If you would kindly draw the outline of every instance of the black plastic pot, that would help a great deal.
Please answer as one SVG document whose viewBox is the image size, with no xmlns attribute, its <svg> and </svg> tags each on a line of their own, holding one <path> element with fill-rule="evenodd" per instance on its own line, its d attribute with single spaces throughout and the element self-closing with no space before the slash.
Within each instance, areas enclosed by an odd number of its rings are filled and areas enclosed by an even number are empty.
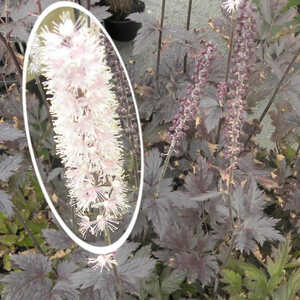
<svg viewBox="0 0 300 300">
<path fill-rule="evenodd" d="M 129 41 L 133 40 L 136 36 L 137 35 L 137 31 L 141 28 L 142 24 L 131 20 L 126 18 L 127 19 L 121 20 L 116 20 L 113 16 L 104 20 L 104 24 L 107 31 L 110 35 L 112 39 L 119 41 Z"/>
</svg>

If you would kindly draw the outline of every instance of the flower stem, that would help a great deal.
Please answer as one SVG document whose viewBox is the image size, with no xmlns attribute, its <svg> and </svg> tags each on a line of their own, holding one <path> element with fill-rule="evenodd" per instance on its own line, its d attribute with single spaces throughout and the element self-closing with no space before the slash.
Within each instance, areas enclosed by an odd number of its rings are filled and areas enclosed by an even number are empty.
<svg viewBox="0 0 300 300">
<path fill-rule="evenodd" d="M 233 249 L 236 236 L 233 236 L 231 240 L 231 244 L 228 250 L 224 260 L 222 263 L 223 267 L 225 268 L 227 264 L 230 257 L 230 255 Z M 219 299 L 218 298 L 218 296 L 217 292 L 219 284 L 219 280 L 217 276 L 215 282 L 214 286 L 213 295 L 212 299 L 215 300 Z"/>
<path fill-rule="evenodd" d="M 269 101 L 259 119 L 259 123 L 260 125 L 269 110 L 274 101 L 281 86 L 286 77 L 297 58 L 300 53 L 300 48 L 296 53 L 286 69 L 280 80 L 275 89 Z M 253 130 L 248 137 L 245 143 L 245 147 L 247 145 L 251 138 L 253 134 Z"/>
<path fill-rule="evenodd" d="M 124 291 L 122 283 L 118 275 L 117 270 L 115 265 L 112 266 L 112 267 L 115 279 L 116 279 L 117 288 L 119 293 L 119 299 L 122 300 L 124 299 Z M 111 244 L 111 240 L 110 233 L 107 228 L 106 230 L 105 228 L 104 232 L 106 244 L 109 245 Z"/>
<path fill-rule="evenodd" d="M 192 0 L 189 0 L 188 9 L 187 21 L 186 26 L 186 30 L 189 31 L 190 27 L 191 16 L 192 6 Z M 184 73 L 186 73 L 187 63 L 187 52 L 184 57 Z"/>
<path fill-rule="evenodd" d="M 128 96 L 127 98 L 125 87 L 124 88 L 125 82 L 124 75 L 121 67 L 118 60 L 118 62 L 117 65 L 120 76 L 121 82 L 121 87 L 123 100 L 124 98 L 126 102 L 127 111 L 126 118 L 128 128 L 134 130 L 134 129 L 128 115 L 129 113 L 128 108 L 129 110 L 130 104 L 129 106 Z M 135 175 L 134 178 L 137 189 L 139 184 L 138 179 L 138 173 L 137 158 L 137 154 L 135 151 L 135 145 L 133 137 L 131 132 L 130 131 L 128 135 L 129 137 L 129 141 L 131 146 L 133 157 L 133 166 Z"/>
<path fill-rule="evenodd" d="M 175 138 L 173 138 L 169 149 L 165 160 L 163 166 L 158 182 L 157 187 L 156 193 L 156 197 L 160 196 L 159 195 L 160 186 L 161 182 L 163 179 L 166 171 L 169 164 L 170 158 L 175 148 L 175 144 L 176 144 Z"/>
<path fill-rule="evenodd" d="M 32 241 L 35 246 L 40 252 L 42 254 L 46 256 L 45 252 L 43 251 L 38 242 L 35 238 L 32 232 L 28 226 L 27 225 L 25 221 L 22 216 L 17 209 L 18 208 L 13 207 L 15 214 L 22 224 L 24 228 L 27 232 Z"/>
<path fill-rule="evenodd" d="M 230 168 L 229 180 L 228 187 L 228 203 L 229 215 L 231 223 L 232 227 L 233 226 L 233 222 L 232 205 L 231 198 L 232 192 L 232 188 L 233 172 L 233 160 L 234 160 L 233 158 L 231 159 Z"/>
<path fill-rule="evenodd" d="M 0 32 L 0 39 L 3 44 L 8 51 L 15 65 L 17 72 L 17 81 L 18 85 L 17 87 L 19 92 L 20 92 L 20 88 L 22 80 L 22 70 L 20 65 L 14 52 L 12 48 L 9 44 L 4 36 Z"/>
<path fill-rule="evenodd" d="M 230 42 L 229 50 L 227 58 L 226 70 L 225 77 L 225 82 L 226 86 L 228 86 L 229 72 L 230 71 L 232 52 L 234 43 L 233 40 L 236 22 L 235 14 L 234 11 L 232 17 L 231 21 L 231 25 Z M 221 118 L 221 120 L 219 122 L 216 140 L 216 144 L 219 144 L 222 126 L 224 122 L 224 118 Z M 224 99 L 226 102 L 227 91 L 226 94 L 224 95 Z M 224 107 L 222 107 L 222 112 L 224 111 Z"/>
<path fill-rule="evenodd" d="M 161 47 L 162 41 L 162 34 L 164 22 L 165 8 L 165 6 L 166 0 L 162 0 L 161 12 L 161 16 L 159 32 L 158 46 L 157 50 L 157 54 L 156 71 L 156 80 L 158 80 L 159 76 L 160 58 Z"/>
<path fill-rule="evenodd" d="M 298 145 L 295 155 L 296 160 L 297 159 L 300 151 L 300 143 L 298 143 Z"/>
</svg>

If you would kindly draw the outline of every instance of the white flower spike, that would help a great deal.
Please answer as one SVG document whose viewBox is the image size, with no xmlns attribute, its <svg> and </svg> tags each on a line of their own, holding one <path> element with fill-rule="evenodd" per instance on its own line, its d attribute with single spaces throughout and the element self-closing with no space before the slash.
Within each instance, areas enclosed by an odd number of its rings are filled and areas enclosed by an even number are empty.
<svg viewBox="0 0 300 300">
<path fill-rule="evenodd" d="M 229 13 L 232 13 L 233 11 L 237 11 L 242 0 L 227 0 L 225 1 L 224 1 L 222 5 L 225 10 Z"/>
<path fill-rule="evenodd" d="M 40 49 L 41 73 L 48 79 L 44 84 L 47 91 L 52 97 L 48 98 L 51 102 L 50 111 L 53 121 L 53 129 L 55 134 L 56 150 L 65 168 L 65 176 L 70 202 L 74 207 L 78 217 L 79 231 L 84 238 L 89 233 L 93 235 L 101 234 L 106 230 L 115 231 L 120 219 L 127 211 L 127 183 L 124 177 L 124 169 L 123 146 L 120 140 L 123 131 L 117 111 L 118 102 L 112 88 L 111 80 L 113 76 L 107 62 L 106 51 L 101 33 L 93 31 L 84 18 L 74 22 L 69 13 L 63 13 L 58 21 L 52 23 L 52 30 L 45 26 L 39 35 L 40 43 Z M 103 263 L 111 256 L 101 256 L 98 263 Z"/>
</svg>

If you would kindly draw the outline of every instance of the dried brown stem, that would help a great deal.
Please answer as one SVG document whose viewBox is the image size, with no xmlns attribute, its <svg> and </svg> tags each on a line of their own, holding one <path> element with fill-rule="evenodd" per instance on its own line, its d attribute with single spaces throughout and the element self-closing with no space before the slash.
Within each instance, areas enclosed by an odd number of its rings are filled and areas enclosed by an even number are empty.
<svg viewBox="0 0 300 300">
<path fill-rule="evenodd" d="M 234 15 L 232 17 L 231 24 L 230 43 L 229 50 L 228 54 L 226 67 L 225 80 L 226 86 L 228 86 L 229 73 L 230 69 L 232 53 L 234 43 L 233 42 L 234 32 L 236 23 L 236 19 Z M 219 123 L 216 139 L 216 143 L 217 145 L 220 141 L 221 130 L 224 122 L 224 118 L 222 118 Z M 225 102 L 226 100 L 227 92 L 224 96 Z M 224 109 L 225 108 L 222 108 L 222 112 Z"/>
<path fill-rule="evenodd" d="M 166 0 L 162 0 L 161 13 L 160 27 L 159 34 L 158 44 L 157 53 L 156 71 L 156 80 L 158 80 L 159 76 L 160 58 L 161 49 L 162 39 L 162 35 L 163 27 L 164 23 L 165 9 Z"/>
<path fill-rule="evenodd" d="M 188 9 L 187 21 L 186 26 L 186 30 L 189 31 L 190 27 L 191 16 L 192 6 L 192 0 L 189 0 Z M 184 57 L 184 73 L 186 73 L 187 63 L 187 52 Z"/>
<path fill-rule="evenodd" d="M 13 209 L 14 209 L 15 214 L 22 224 L 24 228 L 27 232 L 30 238 L 35 246 L 40 252 L 41 254 L 46 255 L 40 246 L 38 242 L 35 238 L 32 232 L 21 215 L 18 210 L 14 207 Z"/>
<path fill-rule="evenodd" d="M 21 67 L 13 50 L 6 39 L 2 34 L 0 31 L 0 39 L 4 46 L 8 51 L 8 52 L 12 59 L 15 65 L 17 71 L 17 75 L 18 85 L 18 90 L 20 85 L 21 87 L 22 79 L 22 71 Z"/>
</svg>

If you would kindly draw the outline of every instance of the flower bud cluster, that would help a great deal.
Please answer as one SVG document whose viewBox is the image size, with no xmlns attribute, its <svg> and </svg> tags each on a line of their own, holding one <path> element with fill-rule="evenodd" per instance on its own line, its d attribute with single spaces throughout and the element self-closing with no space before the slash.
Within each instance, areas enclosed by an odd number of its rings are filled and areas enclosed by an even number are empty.
<svg viewBox="0 0 300 300">
<path fill-rule="evenodd" d="M 217 91 L 217 97 L 220 107 L 224 107 L 225 103 L 225 100 L 227 92 L 227 83 L 225 82 L 220 82 L 219 84 L 218 82 Z"/>
<path fill-rule="evenodd" d="M 119 105 L 117 112 L 119 115 L 123 124 L 122 127 L 125 128 L 125 133 L 129 138 L 129 142 L 136 156 L 136 161 L 140 154 L 140 144 L 137 118 L 134 105 L 132 98 L 131 92 L 124 72 L 119 59 L 117 57 L 113 48 L 108 40 L 105 40 L 105 46 L 107 53 L 108 58 L 109 56 L 108 64 L 112 70 L 113 78 L 112 80 L 118 84 L 113 87 L 113 91 L 114 91 L 118 99 Z"/>
<path fill-rule="evenodd" d="M 187 87 L 186 95 L 180 102 L 179 109 L 172 122 L 172 125 L 169 129 L 169 134 L 168 138 L 170 142 L 175 141 L 175 145 L 179 144 L 186 134 L 186 131 L 190 129 L 189 122 L 194 120 L 197 115 L 197 110 L 199 106 L 200 98 L 204 88 L 208 80 L 210 68 L 212 62 L 214 58 L 214 54 L 216 50 L 216 48 L 212 43 L 208 42 L 203 42 L 203 47 L 197 56 L 194 71 L 192 78 L 192 82 Z"/>
<path fill-rule="evenodd" d="M 234 35 L 233 46 L 233 51 L 231 61 L 231 66 L 232 80 L 229 81 L 228 99 L 225 106 L 225 128 L 224 126 L 225 143 L 224 154 L 226 158 L 236 158 L 244 148 L 240 141 L 240 137 L 242 132 L 242 128 L 245 121 L 246 113 L 246 98 L 248 93 L 250 69 L 253 62 L 254 54 L 256 45 L 255 41 L 256 37 L 256 24 L 254 14 L 256 11 L 256 7 L 251 4 L 251 1 L 245 0 L 240 0 L 239 7 L 237 14 L 236 31 Z"/>
<path fill-rule="evenodd" d="M 127 184 L 124 178 L 124 172 L 123 145 L 120 138 L 123 134 L 117 110 L 118 104 L 116 97 L 112 90 L 111 82 L 112 74 L 106 60 L 106 54 L 102 34 L 91 29 L 83 18 L 75 24 L 68 14 L 63 14 L 60 22 L 55 23 L 51 31 L 45 26 L 39 35 L 41 42 L 40 56 L 42 67 L 42 74 L 48 79 L 44 84 L 51 103 L 50 110 L 53 120 L 53 129 L 55 134 L 56 150 L 65 168 L 66 183 L 71 202 L 78 216 L 79 231 L 84 237 L 88 232 L 95 235 L 104 231 L 117 229 L 118 221 L 128 208 L 127 201 Z"/>
</svg>

